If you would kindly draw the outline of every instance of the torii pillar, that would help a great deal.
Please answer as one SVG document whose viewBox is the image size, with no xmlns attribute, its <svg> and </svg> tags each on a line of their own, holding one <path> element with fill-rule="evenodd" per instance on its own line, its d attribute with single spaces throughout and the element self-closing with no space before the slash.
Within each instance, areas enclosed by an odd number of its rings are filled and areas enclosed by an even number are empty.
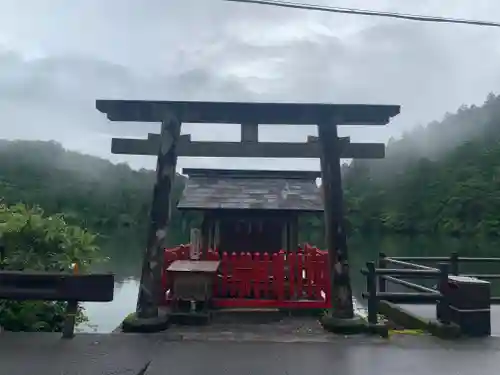
<svg viewBox="0 0 500 375">
<path fill-rule="evenodd" d="M 340 119 L 334 119 L 329 121 L 318 124 L 318 130 L 324 206 L 325 243 L 328 251 L 331 291 L 331 310 L 328 315 L 323 318 L 323 325 L 328 329 L 336 333 L 354 333 L 366 331 L 366 325 L 360 317 L 355 316 L 353 309 L 352 292 L 349 270 L 346 232 L 345 227 L 340 159 L 344 147 L 349 143 L 349 139 L 339 139 L 337 129 Z"/>
<path fill-rule="evenodd" d="M 158 331 L 168 328 L 169 320 L 167 313 L 159 310 L 159 305 L 162 299 L 162 269 L 164 261 L 164 250 L 167 245 L 166 240 L 171 217 L 171 193 L 173 189 L 176 175 L 177 153 L 176 147 L 180 136 L 181 122 L 173 113 L 167 112 L 161 125 L 160 144 L 157 157 L 156 178 L 150 212 L 150 221 L 146 248 L 144 252 L 141 276 L 135 316 L 124 321 L 122 326 L 124 330 L 130 331 L 147 332 Z"/>
</svg>

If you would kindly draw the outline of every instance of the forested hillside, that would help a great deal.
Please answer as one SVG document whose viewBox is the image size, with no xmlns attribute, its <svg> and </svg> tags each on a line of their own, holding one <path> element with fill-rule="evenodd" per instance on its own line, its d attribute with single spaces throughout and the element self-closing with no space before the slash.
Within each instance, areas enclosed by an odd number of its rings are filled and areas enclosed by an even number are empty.
<svg viewBox="0 0 500 375">
<path fill-rule="evenodd" d="M 454 114 L 447 114 L 443 121 L 416 128 L 398 140 L 389 142 L 386 160 L 356 160 L 348 166 L 343 166 L 346 204 L 350 232 L 375 233 L 403 233 L 407 234 L 428 233 L 463 235 L 500 235 L 500 97 L 490 94 L 483 106 L 462 107 Z M 125 164 L 115 165 L 106 160 L 66 150 L 56 142 L 0 141 L 0 196 L 8 205 L 21 202 L 42 207 L 48 214 L 63 212 L 68 220 L 104 235 L 109 235 L 124 229 L 145 236 L 152 190 L 155 175 L 153 171 L 146 170 L 134 171 Z M 321 238 L 321 221 L 317 219 L 305 219 L 300 239 L 309 240 Z M 174 208 L 170 235 L 174 242 L 185 241 L 188 237 L 179 214 Z M 180 174 L 176 180 L 174 199 L 179 199 L 185 180 Z"/>
<path fill-rule="evenodd" d="M 59 144 L 54 142 L 24 141 L 0 141 L 0 196 L 8 205 L 21 202 L 31 205 L 38 205 L 44 209 L 47 214 L 63 213 L 69 221 L 104 235 L 131 228 L 138 233 L 144 233 L 147 227 L 149 210 L 155 173 L 149 170 L 134 171 L 126 164 L 116 165 L 103 159 L 66 150 Z M 174 190 L 174 199 L 180 197 L 184 184 L 184 176 L 178 174 Z M 180 232 L 182 225 L 178 212 L 173 209 L 173 231 Z"/>
<path fill-rule="evenodd" d="M 355 160 L 349 167 L 344 168 L 345 173 L 344 180 L 350 229 L 366 232 L 437 233 L 460 235 L 500 235 L 500 97 L 490 94 L 483 106 L 462 107 L 454 114 L 447 114 L 442 122 L 434 122 L 425 127 L 418 127 L 398 141 L 391 141 L 388 146 L 386 160 Z"/>
</svg>

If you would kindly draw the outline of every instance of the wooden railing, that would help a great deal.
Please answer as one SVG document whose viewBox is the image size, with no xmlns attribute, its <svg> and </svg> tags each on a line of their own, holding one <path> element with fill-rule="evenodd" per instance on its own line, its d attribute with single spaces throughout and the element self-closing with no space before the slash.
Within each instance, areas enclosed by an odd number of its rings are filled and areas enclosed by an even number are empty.
<svg viewBox="0 0 500 375">
<path fill-rule="evenodd" d="M 0 270 L 0 299 L 26 301 L 30 300 L 55 301 L 63 301 L 67 302 L 65 317 L 62 333 L 62 338 L 71 338 L 74 336 L 75 324 L 75 316 L 78 310 L 78 306 L 79 302 L 112 302 L 114 295 L 114 274 L 80 274 L 75 263 L 72 272 L 46 272 L 24 271 L 8 271 Z"/>
<path fill-rule="evenodd" d="M 245 307 L 260 308 L 264 307 L 302 309 L 325 309 L 330 307 L 330 291 L 328 271 L 328 253 L 307 245 L 304 249 L 300 249 L 296 252 L 287 254 L 283 251 L 273 254 L 256 252 L 250 253 L 220 253 L 210 249 L 204 258 L 208 260 L 220 260 L 221 262 L 213 293 L 213 306 L 217 308 L 241 308 Z M 176 248 L 165 250 L 165 270 L 175 260 L 187 260 L 189 256 L 189 245 L 183 245 Z M 165 304 L 170 303 L 172 286 L 165 271 L 163 275 L 163 286 L 165 294 Z"/>
</svg>

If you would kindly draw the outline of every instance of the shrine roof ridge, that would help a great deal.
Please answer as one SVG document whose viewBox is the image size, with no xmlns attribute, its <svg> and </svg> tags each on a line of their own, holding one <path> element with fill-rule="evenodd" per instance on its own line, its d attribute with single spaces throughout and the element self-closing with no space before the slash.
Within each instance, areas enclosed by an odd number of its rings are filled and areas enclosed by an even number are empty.
<svg viewBox="0 0 500 375">
<path fill-rule="evenodd" d="M 171 111 L 182 123 L 216 123 L 235 124 L 250 123 L 274 125 L 314 125 L 331 121 L 335 121 L 337 125 L 386 125 L 392 118 L 400 113 L 400 105 L 341 104 L 313 103 L 300 103 L 240 102 L 173 101 L 121 100 L 96 100 L 96 107 L 101 113 L 106 113 L 109 120 L 116 121 L 160 122 L 164 119 L 167 112 Z"/>
</svg>

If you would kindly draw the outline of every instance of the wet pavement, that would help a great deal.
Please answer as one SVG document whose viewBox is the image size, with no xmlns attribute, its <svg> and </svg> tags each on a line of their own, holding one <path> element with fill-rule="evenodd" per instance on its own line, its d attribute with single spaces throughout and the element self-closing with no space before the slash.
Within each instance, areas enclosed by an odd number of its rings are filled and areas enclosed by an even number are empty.
<svg viewBox="0 0 500 375">
<path fill-rule="evenodd" d="M 500 338 L 493 338 L 454 342 L 444 341 L 428 336 L 394 335 L 388 340 L 373 336 L 335 336 L 318 330 L 315 322 L 295 321 L 272 325 L 234 326 L 176 327 L 163 333 L 155 334 L 79 334 L 72 340 L 62 340 L 58 334 L 34 333 L 0 333 L 0 373 L 12 375 L 38 374 L 43 375 L 59 375 L 136 374 L 150 361 L 146 375 L 174 374 L 178 375 L 191 374 L 271 375 L 284 374 L 290 375 L 323 374 L 361 375 L 370 374 L 398 375 L 459 374 L 496 374 L 500 363 Z"/>
<path fill-rule="evenodd" d="M 279 342 L 232 340 L 227 337 L 216 340 L 203 341 L 193 340 L 170 340 L 164 335 L 82 334 L 69 341 L 62 341 L 57 334 L 14 334 L 8 333 L 0 337 L 0 372 L 11 375 L 21 375 L 33 373 L 44 375 L 137 374 L 146 363 L 152 361 L 146 374 L 152 375 L 169 374 L 256 374 L 267 375 L 284 374 L 293 375 L 338 373 L 348 375 L 362 375 L 372 373 L 381 373 L 388 375 L 405 373 L 416 375 L 433 373 L 440 374 L 495 374 L 500 361 L 500 342 L 495 339 L 458 344 L 438 341 L 430 337 L 399 336 L 387 341 L 376 338 L 353 337 L 345 338 L 338 337 L 330 342 Z"/>
</svg>

